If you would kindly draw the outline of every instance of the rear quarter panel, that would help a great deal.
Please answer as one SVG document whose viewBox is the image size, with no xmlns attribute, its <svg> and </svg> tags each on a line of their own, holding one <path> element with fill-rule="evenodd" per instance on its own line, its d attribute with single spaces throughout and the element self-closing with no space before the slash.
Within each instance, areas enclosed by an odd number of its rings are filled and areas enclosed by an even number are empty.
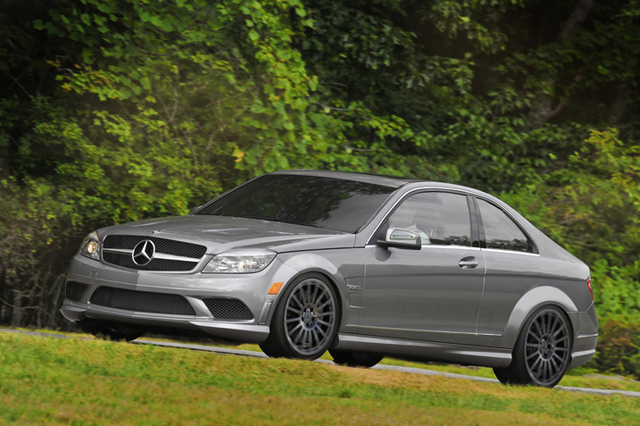
<svg viewBox="0 0 640 426">
<path fill-rule="evenodd" d="M 483 250 L 487 268 L 483 298 L 478 318 L 477 343 L 481 345 L 504 347 L 513 347 L 525 320 L 537 309 L 546 305 L 558 306 L 572 318 L 570 314 L 587 311 L 593 303 L 586 281 L 589 275 L 588 267 L 576 259 L 562 260 L 547 258 L 542 255 L 530 255 L 490 250 Z M 572 322 L 572 327 L 575 333 L 579 325 Z"/>
</svg>

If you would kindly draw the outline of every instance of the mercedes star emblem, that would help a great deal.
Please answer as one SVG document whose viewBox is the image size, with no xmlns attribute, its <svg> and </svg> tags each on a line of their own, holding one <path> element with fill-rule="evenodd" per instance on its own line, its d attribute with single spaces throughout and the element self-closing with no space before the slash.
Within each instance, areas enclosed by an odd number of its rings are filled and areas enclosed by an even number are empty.
<svg viewBox="0 0 640 426">
<path fill-rule="evenodd" d="M 155 254 L 155 247 L 154 243 L 150 240 L 143 240 L 136 245 L 132 253 L 132 259 L 135 264 L 140 266 L 144 266 L 148 264 L 153 258 Z"/>
</svg>

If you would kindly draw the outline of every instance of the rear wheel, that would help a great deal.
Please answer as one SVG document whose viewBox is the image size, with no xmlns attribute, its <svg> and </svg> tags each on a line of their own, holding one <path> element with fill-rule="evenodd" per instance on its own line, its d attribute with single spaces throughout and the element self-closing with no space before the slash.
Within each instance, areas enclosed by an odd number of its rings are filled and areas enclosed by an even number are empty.
<svg viewBox="0 0 640 426">
<path fill-rule="evenodd" d="M 505 384 L 533 384 L 538 386 L 553 387 L 561 380 L 565 373 L 569 364 L 572 341 L 569 325 L 566 315 L 558 308 L 553 306 L 548 306 L 540 309 L 533 314 L 525 324 L 514 347 L 512 364 L 505 368 L 495 368 L 494 372 L 499 381 Z"/>
<path fill-rule="evenodd" d="M 283 357 L 309 359 L 317 359 L 326 351 L 334 340 L 337 331 L 339 316 L 336 292 L 326 278 L 318 273 L 302 275 L 286 287 L 276 308 L 272 320 L 268 339 L 259 346 L 268 355 L 272 357 Z"/>
<path fill-rule="evenodd" d="M 328 350 L 333 358 L 334 363 L 351 367 L 364 367 L 369 368 L 374 366 L 382 360 L 384 356 L 380 355 L 352 352 L 332 349 Z"/>
</svg>

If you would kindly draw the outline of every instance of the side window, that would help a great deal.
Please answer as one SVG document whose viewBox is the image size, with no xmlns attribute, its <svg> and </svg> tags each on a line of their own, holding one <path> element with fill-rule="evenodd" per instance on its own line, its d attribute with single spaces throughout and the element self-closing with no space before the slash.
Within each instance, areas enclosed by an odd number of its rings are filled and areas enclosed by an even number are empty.
<svg viewBox="0 0 640 426">
<path fill-rule="evenodd" d="M 393 213 L 389 218 L 389 226 L 411 230 L 419 234 L 423 245 L 450 245 L 471 246 L 471 224 L 466 196 L 448 193 L 426 192 L 413 195 L 406 199 Z"/>
<path fill-rule="evenodd" d="M 486 241 L 486 247 L 491 248 L 527 252 L 533 252 L 533 244 L 531 241 L 514 222 L 514 221 L 501 210 L 493 205 L 483 200 L 477 199 L 478 204 L 483 224 Z"/>
</svg>

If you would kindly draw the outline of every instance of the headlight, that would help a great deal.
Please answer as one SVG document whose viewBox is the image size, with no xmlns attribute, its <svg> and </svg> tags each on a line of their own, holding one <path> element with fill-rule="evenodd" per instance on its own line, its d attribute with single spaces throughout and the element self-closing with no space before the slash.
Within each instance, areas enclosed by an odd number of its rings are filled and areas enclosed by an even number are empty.
<svg viewBox="0 0 640 426">
<path fill-rule="evenodd" d="M 94 231 L 87 236 L 84 240 L 81 246 L 80 250 L 80 254 L 91 259 L 100 260 L 100 250 L 101 244 L 99 241 L 97 233 Z"/>
<path fill-rule="evenodd" d="M 276 253 L 269 250 L 245 250 L 247 251 L 227 252 L 214 256 L 205 267 L 202 272 L 205 273 L 251 273 L 258 272 L 266 268 L 276 256 Z"/>
</svg>

